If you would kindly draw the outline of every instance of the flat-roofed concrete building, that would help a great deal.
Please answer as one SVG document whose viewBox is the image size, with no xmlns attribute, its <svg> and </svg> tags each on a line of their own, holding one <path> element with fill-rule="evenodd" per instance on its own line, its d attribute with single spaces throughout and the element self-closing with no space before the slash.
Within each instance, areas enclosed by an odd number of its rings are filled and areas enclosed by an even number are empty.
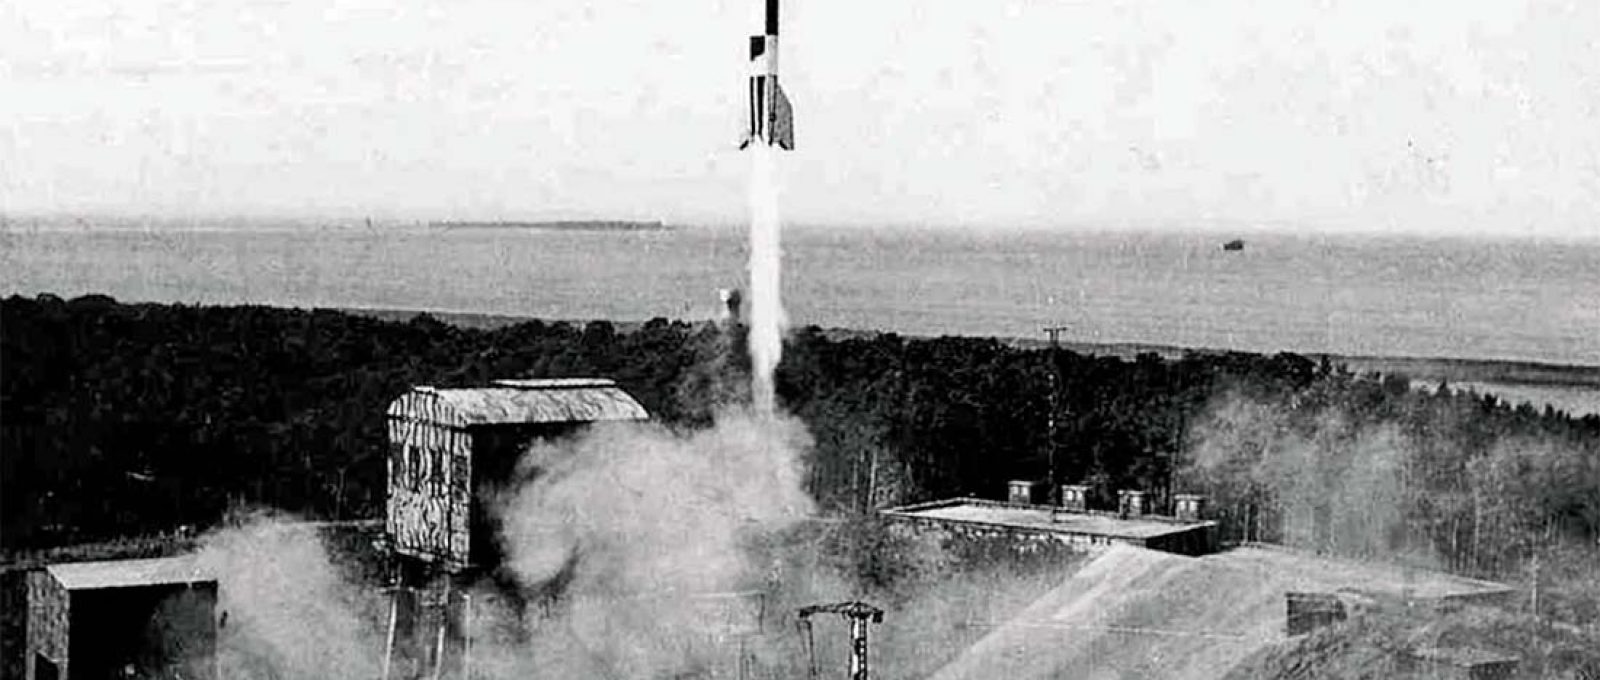
<svg viewBox="0 0 1600 680">
<path fill-rule="evenodd" d="M 884 516 L 899 523 L 937 534 L 1006 541 L 1025 548 L 1029 542 L 1048 541 L 1087 548 L 1117 544 L 1127 544 L 1186 555 L 1200 555 L 1216 551 L 1216 522 L 1200 520 L 1180 520 L 1172 517 L 1086 510 L 1071 510 L 1052 506 L 968 498 L 958 498 L 882 510 Z"/>
<path fill-rule="evenodd" d="M 217 580 L 204 571 L 193 556 L 53 564 L 28 573 L 25 675 L 26 680 L 109 680 L 130 678 L 183 678 L 187 680 L 213 680 L 216 676 Z"/>
</svg>

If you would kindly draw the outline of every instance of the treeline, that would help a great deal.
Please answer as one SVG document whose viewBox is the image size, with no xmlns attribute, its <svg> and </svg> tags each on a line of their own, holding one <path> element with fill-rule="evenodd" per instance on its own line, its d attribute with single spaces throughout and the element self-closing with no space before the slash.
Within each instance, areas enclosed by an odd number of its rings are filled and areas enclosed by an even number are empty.
<svg viewBox="0 0 1600 680">
<path fill-rule="evenodd" d="M 1549 573 L 1584 571 L 1592 581 L 1600 529 L 1600 417 L 1572 418 L 1550 407 L 1512 406 L 1493 396 L 1441 387 L 1432 391 L 1413 390 L 1404 377 L 1371 378 L 1334 371 L 1299 389 L 1275 394 L 1228 393 L 1215 399 L 1205 415 L 1190 428 L 1180 483 L 1207 492 L 1228 539 L 1288 544 L 1337 555 L 1384 559 L 1400 557 L 1457 572 L 1517 580 L 1535 578 L 1529 571 L 1542 560 Z"/>
<path fill-rule="evenodd" d="M 6 548 L 33 547 L 210 524 L 231 506 L 260 504 L 327 520 L 382 517 L 386 404 L 412 385 L 459 386 L 518 376 L 604 376 L 616 379 L 660 420 L 688 429 L 708 425 L 719 405 L 739 400 L 748 370 L 741 339 L 712 325 L 655 320 L 624 334 L 605 321 L 579 325 L 533 321 L 491 330 L 467 330 L 423 316 L 401 324 L 327 310 L 118 303 L 104 296 L 13 298 L 0 301 L 0 468 L 4 476 L 2 539 Z M 779 401 L 807 424 L 816 441 L 810 468 L 812 492 L 827 508 L 844 511 L 965 494 L 999 496 L 1008 479 L 1046 477 L 1050 468 L 1050 415 L 1054 405 L 1058 481 L 1092 483 L 1097 506 L 1109 507 L 1117 488 L 1143 488 L 1165 495 L 1176 483 L 1214 492 L 1230 535 L 1265 537 L 1265 489 L 1196 468 L 1186 456 L 1219 436 L 1218 403 L 1269 403 L 1283 413 L 1260 426 L 1279 433 L 1310 427 L 1335 404 L 1353 423 L 1390 423 L 1422 446 L 1442 485 L 1463 477 L 1459 470 L 1511 439 L 1553 441 L 1594 461 L 1600 419 L 1513 406 L 1475 394 L 1413 392 L 1401 377 L 1364 377 L 1296 355 L 1190 354 L 1174 361 L 1147 354 L 1132 360 L 1018 348 L 987 338 L 908 339 L 889 334 L 833 339 L 813 326 L 791 334 L 778 378 Z M 1550 531 L 1593 532 L 1600 520 L 1563 500 L 1536 510 L 1564 518 Z M 1440 543 L 1461 545 L 1458 527 L 1436 533 Z M 1521 468 L 1502 466 L 1497 473 L 1515 479 Z"/>
</svg>

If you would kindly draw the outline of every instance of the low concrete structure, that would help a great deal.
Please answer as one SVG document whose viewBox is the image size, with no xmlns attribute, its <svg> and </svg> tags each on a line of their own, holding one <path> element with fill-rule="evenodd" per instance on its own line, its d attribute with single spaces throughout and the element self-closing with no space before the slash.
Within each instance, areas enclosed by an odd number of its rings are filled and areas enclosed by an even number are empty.
<svg viewBox="0 0 1600 680">
<path fill-rule="evenodd" d="M 989 540 L 1006 541 L 1024 550 L 1029 543 L 1052 542 L 1087 548 L 1126 544 L 1186 555 L 1201 555 L 1216 550 L 1216 523 L 1209 521 L 1181 521 L 1170 517 L 1147 515 L 1123 518 L 1119 513 L 1092 511 L 1075 512 L 1050 506 L 965 498 L 959 498 L 892 508 L 880 512 L 886 517 L 924 532 Z"/>
<path fill-rule="evenodd" d="M 1287 592 L 1286 597 L 1286 634 L 1290 636 L 1302 635 L 1323 627 L 1346 620 L 1348 614 L 1345 606 L 1336 594 L 1327 593 Z"/>
<path fill-rule="evenodd" d="M 112 678 L 184 678 L 188 680 L 215 679 L 217 579 L 203 571 L 192 556 L 54 564 L 28 573 L 25 676 L 27 680 L 107 679 Z"/>
<path fill-rule="evenodd" d="M 1402 660 L 1402 669 L 1413 677 L 1444 680 L 1503 680 L 1515 676 L 1520 658 L 1471 648 L 1423 647 L 1411 650 Z"/>
</svg>

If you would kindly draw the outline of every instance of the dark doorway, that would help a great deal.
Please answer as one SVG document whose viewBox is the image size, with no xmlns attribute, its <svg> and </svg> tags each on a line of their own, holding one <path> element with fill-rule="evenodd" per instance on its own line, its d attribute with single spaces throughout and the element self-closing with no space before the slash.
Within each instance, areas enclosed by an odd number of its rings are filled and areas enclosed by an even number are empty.
<svg viewBox="0 0 1600 680">
<path fill-rule="evenodd" d="M 59 680 L 59 670 L 57 666 L 53 661 L 41 654 L 35 654 L 33 680 Z"/>
<path fill-rule="evenodd" d="M 215 584 L 208 584 L 113 588 L 82 591 L 73 593 L 69 656 L 72 677 L 81 680 L 173 679 L 180 676 L 188 680 L 211 680 L 217 633 L 213 617 L 216 599 Z"/>
</svg>

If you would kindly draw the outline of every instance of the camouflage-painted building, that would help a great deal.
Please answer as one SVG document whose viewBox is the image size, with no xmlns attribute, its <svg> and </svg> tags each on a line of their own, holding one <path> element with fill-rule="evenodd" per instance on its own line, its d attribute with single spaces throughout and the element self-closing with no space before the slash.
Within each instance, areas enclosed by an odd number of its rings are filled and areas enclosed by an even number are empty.
<svg viewBox="0 0 1600 680">
<path fill-rule="evenodd" d="M 124 680 L 128 678 L 207 680 L 215 678 L 217 580 L 202 570 L 192 556 L 53 564 L 27 574 L 26 680 Z"/>
<path fill-rule="evenodd" d="M 489 498 L 511 477 L 521 453 L 531 441 L 565 436 L 588 424 L 607 421 L 638 421 L 649 419 L 645 408 L 609 379 L 548 379 L 540 380 L 502 380 L 486 387 L 444 389 L 416 386 L 391 403 L 387 411 L 389 445 L 387 527 L 395 552 L 453 571 L 498 563 L 493 518 L 480 507 L 481 499 Z"/>
</svg>

